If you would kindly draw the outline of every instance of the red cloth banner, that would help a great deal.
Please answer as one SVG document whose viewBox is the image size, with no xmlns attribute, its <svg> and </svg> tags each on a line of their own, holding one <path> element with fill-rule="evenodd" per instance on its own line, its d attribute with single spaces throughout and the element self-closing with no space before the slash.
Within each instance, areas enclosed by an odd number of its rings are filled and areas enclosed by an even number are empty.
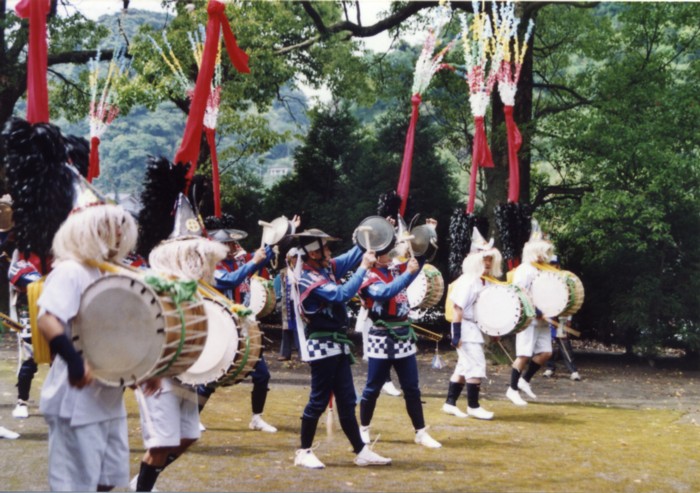
<svg viewBox="0 0 700 493">
<path fill-rule="evenodd" d="M 494 167 L 491 153 L 486 136 L 484 121 L 484 117 L 474 117 L 475 131 L 473 142 L 472 163 L 470 176 L 468 204 L 466 212 L 471 215 L 474 211 L 476 191 L 476 181 L 479 167 Z"/>
<path fill-rule="evenodd" d="M 205 126 L 204 130 L 210 150 L 212 165 L 212 181 L 213 189 L 214 211 L 215 217 L 221 217 L 220 186 L 220 180 L 218 162 L 215 139 L 215 129 L 206 127 Z"/>
<path fill-rule="evenodd" d="M 100 173 L 99 162 L 99 150 L 100 140 L 97 136 L 91 138 L 90 145 L 89 164 L 88 168 L 87 181 L 92 184 L 93 179 L 98 178 Z"/>
<path fill-rule="evenodd" d="M 31 123 L 49 123 L 49 109 L 47 79 L 48 56 L 47 39 L 47 16 L 50 10 L 50 0 L 21 0 L 15 7 L 18 16 L 25 19 L 29 18 L 29 46 L 27 60 L 27 120 Z"/>
<path fill-rule="evenodd" d="M 409 125 L 406 137 L 403 157 L 398 186 L 397 187 L 397 193 L 401 198 L 400 215 L 404 217 L 409 192 L 414 144 L 415 131 L 419 114 L 419 106 L 421 102 L 421 98 L 420 94 L 414 94 L 411 99 L 412 111 Z"/>
<path fill-rule="evenodd" d="M 520 186 L 518 152 L 522 144 L 522 137 L 513 117 L 513 106 L 504 106 L 504 110 L 507 134 L 509 174 L 508 202 L 517 203 L 519 200 L 519 190 Z"/>
<path fill-rule="evenodd" d="M 188 184 L 195 172 L 200 149 L 204 115 L 211 88 L 211 83 L 213 78 L 221 31 L 223 27 L 226 48 L 232 63 L 239 72 L 249 73 L 248 60 L 248 55 L 238 46 L 225 14 L 225 5 L 217 0 L 210 0 L 207 8 L 208 16 L 206 31 L 206 40 L 203 50 L 202 61 L 196 83 L 184 134 L 180 147 L 175 157 L 175 163 L 192 163 L 187 176 Z"/>
</svg>

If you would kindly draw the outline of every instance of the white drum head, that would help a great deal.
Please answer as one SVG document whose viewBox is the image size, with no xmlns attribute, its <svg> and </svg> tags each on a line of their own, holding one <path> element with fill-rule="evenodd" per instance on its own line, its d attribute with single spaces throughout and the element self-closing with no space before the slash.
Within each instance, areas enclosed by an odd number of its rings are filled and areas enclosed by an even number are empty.
<svg viewBox="0 0 700 493">
<path fill-rule="evenodd" d="M 520 320 L 522 308 L 521 302 L 516 292 L 507 286 L 492 284 L 484 288 L 479 294 L 474 306 L 474 316 L 477 325 L 481 331 L 490 336 L 502 336 L 507 334 L 514 330 Z"/>
<path fill-rule="evenodd" d="M 556 272 L 546 271 L 540 271 L 533 281 L 530 290 L 533 303 L 537 309 L 539 309 L 545 317 L 555 317 L 560 315 L 566 308 L 569 303 L 570 295 L 568 286 L 563 276 Z"/>
<path fill-rule="evenodd" d="M 428 289 L 428 280 L 423 270 L 421 270 L 417 277 L 411 282 L 407 289 L 407 295 L 411 309 L 414 309 L 420 307 L 426 297 Z"/>
<path fill-rule="evenodd" d="M 233 362 L 238 348 L 239 340 L 237 327 L 233 315 L 226 306 L 219 302 L 208 298 L 203 298 L 204 306 L 208 322 L 208 332 L 203 351 L 195 363 L 184 372 L 175 378 L 188 385 L 197 385 L 210 383 L 222 377 Z"/>
<path fill-rule="evenodd" d="M 274 309 L 274 296 L 271 301 L 269 298 L 270 294 L 267 285 L 268 280 L 264 279 L 262 280 L 255 277 L 251 277 L 250 282 L 250 300 L 249 307 L 257 318 L 262 318 L 270 313 L 270 304 L 271 302 Z"/>
<path fill-rule="evenodd" d="M 161 304 L 155 292 L 149 286 L 137 279 L 121 275 L 110 275 L 99 279 L 90 285 L 84 292 L 79 310 L 72 327 L 74 343 L 77 349 L 82 351 L 84 359 L 88 362 L 95 377 L 106 385 L 115 386 L 132 385 L 151 374 L 162 354 L 166 340 L 165 323 Z"/>
</svg>

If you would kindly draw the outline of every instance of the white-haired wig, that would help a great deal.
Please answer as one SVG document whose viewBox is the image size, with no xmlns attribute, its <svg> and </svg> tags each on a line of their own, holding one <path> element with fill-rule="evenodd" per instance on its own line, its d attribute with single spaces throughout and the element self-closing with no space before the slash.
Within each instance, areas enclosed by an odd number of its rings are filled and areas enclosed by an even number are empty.
<svg viewBox="0 0 700 493">
<path fill-rule="evenodd" d="M 535 240 L 526 242 L 523 248 L 522 263 L 547 262 L 552 257 L 554 249 L 553 244 L 545 240 Z"/>
<path fill-rule="evenodd" d="M 52 247 L 55 261 L 74 260 L 80 262 L 84 262 L 88 260 L 100 261 L 119 261 L 135 248 L 137 237 L 137 229 L 134 219 L 121 205 L 104 204 L 86 207 L 73 212 L 68 217 L 61 225 L 54 237 Z"/>
<path fill-rule="evenodd" d="M 468 254 L 463 261 L 462 266 L 462 273 L 464 276 L 476 279 L 483 275 L 485 266 L 484 261 L 484 257 L 492 257 L 492 262 L 490 270 L 488 273 L 489 276 L 497 278 L 502 275 L 502 256 L 499 250 L 495 248 L 490 249 Z"/>
<path fill-rule="evenodd" d="M 151 268 L 162 274 L 178 278 L 183 278 L 189 280 L 213 282 L 214 273 L 218 262 L 225 258 L 228 252 L 228 247 L 224 244 L 199 237 L 187 237 L 164 241 L 156 246 L 149 255 L 149 263 Z"/>
</svg>

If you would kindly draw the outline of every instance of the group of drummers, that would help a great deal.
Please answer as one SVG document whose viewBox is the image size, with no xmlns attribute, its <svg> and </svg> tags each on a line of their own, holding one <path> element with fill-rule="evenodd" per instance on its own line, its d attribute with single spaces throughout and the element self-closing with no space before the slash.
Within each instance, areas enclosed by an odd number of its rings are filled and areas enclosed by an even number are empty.
<svg viewBox="0 0 700 493">
<path fill-rule="evenodd" d="M 316 228 L 298 231 L 300 219 L 282 217 L 263 225 L 263 245 L 251 255 L 239 246 L 245 232 L 228 228 L 207 231 L 185 196 L 178 197 L 174 231 L 144 258 L 135 258 L 136 224 L 132 216 L 118 205 L 108 204 L 92 195 L 77 204 L 53 240 L 54 266 L 34 299 L 34 345 L 45 339 L 53 361 L 42 390 L 40 408 L 49 426 L 49 483 L 52 490 L 107 490 L 128 483 L 129 465 L 123 388 L 133 387 L 139 405 L 145 452 L 138 474 L 131 480 L 131 490 L 151 492 L 159 475 L 201 436 L 200 412 L 217 387 L 235 385 L 251 374 L 253 380 L 251 429 L 275 433 L 276 428 L 262 419 L 270 374 L 262 354 L 262 338 L 256 318 L 270 311 L 268 300 L 252 302 L 252 282 L 274 259 L 286 257 L 284 296 L 288 326 L 297 328 L 300 354 L 311 370 L 311 390 L 301 418 L 300 443 L 293 464 L 315 470 L 325 467 L 312 448 L 319 420 L 330 404 L 334 404 L 343 431 L 352 446 L 357 466 L 388 465 L 393 461 L 372 449 L 371 423 L 380 392 L 394 367 L 414 431 L 414 442 L 428 448 L 442 447 L 428 432 L 423 413 L 419 383 L 414 319 L 442 299 L 444 286 L 440 272 L 428 263 L 438 247 L 435 219 L 409 230 L 403 220 L 370 216 L 353 231 L 353 248 L 338 256 L 331 256 L 331 246 L 337 239 Z M 451 322 L 451 342 L 458 356 L 442 411 L 460 418 L 492 419 L 494 414 L 479 405 L 480 383 L 486 376 L 484 334 L 497 337 L 516 332 L 516 352 L 507 398 L 518 406 L 528 405 L 519 392 L 535 399 L 529 381 L 553 353 L 549 324 L 581 308 L 583 289 L 575 275 L 547 267 L 554 249 L 537 228 L 523 250 L 522 263 L 510 273 L 513 282 L 500 281 L 502 256 L 474 227 L 470 251 L 463 260 L 462 274 L 449 288 L 446 305 Z M 351 366 L 355 362 L 348 330 L 348 301 L 359 295 L 362 305 L 355 328 L 363 334 L 363 351 L 368 363 L 366 384 L 360 397 L 359 423 L 355 411 L 357 401 Z M 463 411 L 456 403 L 466 385 L 467 406 Z M 263 293 L 271 287 L 263 282 Z"/>
</svg>

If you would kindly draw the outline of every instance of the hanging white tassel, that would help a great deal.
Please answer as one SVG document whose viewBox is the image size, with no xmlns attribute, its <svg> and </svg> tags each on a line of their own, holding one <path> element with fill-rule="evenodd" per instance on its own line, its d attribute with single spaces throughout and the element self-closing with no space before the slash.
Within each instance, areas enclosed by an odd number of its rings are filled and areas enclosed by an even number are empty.
<svg viewBox="0 0 700 493">
<path fill-rule="evenodd" d="M 432 360 L 432 368 L 438 370 L 443 369 L 445 365 L 442 359 L 439 354 L 438 347 L 438 342 L 436 342 L 436 346 L 435 353 Z"/>
</svg>

